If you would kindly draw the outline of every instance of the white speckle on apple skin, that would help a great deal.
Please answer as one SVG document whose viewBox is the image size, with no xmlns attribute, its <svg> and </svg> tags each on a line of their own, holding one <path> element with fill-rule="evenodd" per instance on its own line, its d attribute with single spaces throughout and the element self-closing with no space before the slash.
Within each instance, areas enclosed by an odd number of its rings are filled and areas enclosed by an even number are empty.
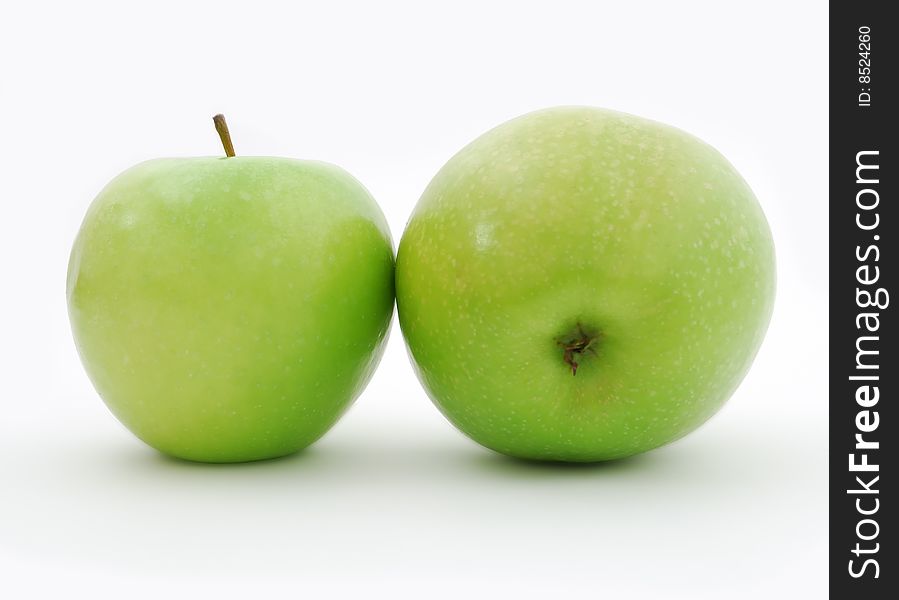
<svg viewBox="0 0 899 600">
<path fill-rule="evenodd" d="M 742 379 L 762 341 L 773 306 L 775 275 L 773 244 L 765 217 L 747 184 L 717 151 L 681 130 L 621 113 L 577 107 L 545 110 L 520 117 L 485 134 L 454 156 L 425 190 L 401 240 L 397 264 L 397 299 L 401 325 L 420 379 L 437 406 L 461 430 L 483 445 L 514 456 L 553 460 L 590 461 L 623 457 L 659 446 L 692 431 L 721 407 Z M 584 355 L 574 377 L 555 340 L 580 322 L 603 332 L 595 356 Z"/>
</svg>

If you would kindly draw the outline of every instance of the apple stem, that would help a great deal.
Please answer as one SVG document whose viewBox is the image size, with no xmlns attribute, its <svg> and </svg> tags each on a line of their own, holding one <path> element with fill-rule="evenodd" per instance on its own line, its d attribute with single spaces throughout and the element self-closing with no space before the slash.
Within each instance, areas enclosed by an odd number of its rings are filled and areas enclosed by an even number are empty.
<svg viewBox="0 0 899 600">
<path fill-rule="evenodd" d="M 216 114 L 213 118 L 215 127 L 226 153 L 226 157 L 234 157 L 235 153 L 233 145 L 225 118 L 223 114 Z"/>
<path fill-rule="evenodd" d="M 598 334 L 589 334 L 579 322 L 574 333 L 563 340 L 557 340 L 557 344 L 563 351 L 563 360 L 570 368 L 574 377 L 576 375 L 579 365 L 578 361 L 584 353 L 588 352 L 596 356 L 595 344 L 600 336 Z"/>
</svg>

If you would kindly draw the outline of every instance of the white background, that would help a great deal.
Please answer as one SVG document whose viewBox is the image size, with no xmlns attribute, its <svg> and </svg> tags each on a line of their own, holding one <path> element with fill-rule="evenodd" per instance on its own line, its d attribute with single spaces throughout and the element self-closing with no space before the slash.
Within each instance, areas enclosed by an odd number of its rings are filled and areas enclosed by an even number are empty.
<svg viewBox="0 0 899 600">
<path fill-rule="evenodd" d="M 0 9 L 0 283 L 0 596 L 7 598 L 316 598 L 320 597 L 449 598 L 820 598 L 826 594 L 826 438 L 827 14 L 823 2 L 356 2 L 23 2 Z M 769 334 L 751 373 L 723 411 L 689 438 L 636 459 L 591 467 L 538 466 L 507 460 L 480 448 L 457 433 L 431 405 L 413 375 L 396 325 L 380 369 L 368 389 L 342 421 L 314 447 L 290 459 L 248 465 L 206 466 L 167 460 L 137 441 L 108 413 L 81 369 L 69 332 L 64 294 L 67 253 L 87 206 L 107 180 L 138 161 L 159 156 L 221 154 L 210 115 L 226 112 L 239 154 L 313 158 L 338 163 L 360 179 L 380 202 L 397 241 L 421 190 L 452 154 L 487 129 L 523 112 L 558 104 L 594 104 L 647 116 L 691 131 L 720 149 L 752 184 L 770 220 L 779 253 L 779 296 Z"/>
</svg>

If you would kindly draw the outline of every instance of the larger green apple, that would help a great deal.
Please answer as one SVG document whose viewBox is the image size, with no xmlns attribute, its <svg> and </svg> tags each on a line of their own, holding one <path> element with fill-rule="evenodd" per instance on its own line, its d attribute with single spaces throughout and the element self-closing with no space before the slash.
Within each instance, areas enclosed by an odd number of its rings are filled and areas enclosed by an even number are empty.
<svg viewBox="0 0 899 600">
<path fill-rule="evenodd" d="M 691 135 L 665 125 L 626 114 L 591 108 L 567 107 L 528 114 L 495 128 L 459 152 L 436 176 L 420 199 L 401 241 L 397 259 L 397 300 L 401 326 L 419 376 L 432 400 L 459 429 L 484 446 L 516 457 L 569 461 L 597 461 L 633 455 L 673 441 L 699 426 L 722 406 L 746 374 L 765 334 L 775 295 L 775 262 L 772 238 L 762 210 L 746 182 L 716 150 Z"/>
<path fill-rule="evenodd" d="M 380 358 L 392 314 L 394 257 L 388 228 L 380 209 L 363 186 L 344 171 L 328 164 L 279 158 L 231 157 L 163 159 L 141 163 L 112 180 L 91 205 L 71 252 L 67 289 L 70 318 L 79 353 L 94 385 L 113 413 L 137 436 L 162 452 L 186 459 L 215 462 L 247 461 L 286 455 L 319 439 L 362 390 Z"/>
</svg>

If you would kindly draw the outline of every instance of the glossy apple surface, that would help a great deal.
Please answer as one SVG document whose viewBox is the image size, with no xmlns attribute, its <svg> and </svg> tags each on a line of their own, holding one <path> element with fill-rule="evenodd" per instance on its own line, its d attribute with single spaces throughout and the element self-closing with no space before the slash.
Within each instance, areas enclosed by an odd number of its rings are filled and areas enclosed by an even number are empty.
<svg viewBox="0 0 899 600">
<path fill-rule="evenodd" d="M 397 300 L 401 326 L 416 370 L 430 397 L 453 424 L 483 446 L 515 457 L 567 461 L 597 461 L 633 455 L 673 441 L 699 426 L 722 406 L 746 374 L 763 339 L 772 309 L 775 287 L 775 260 L 771 234 L 762 210 L 746 182 L 715 149 L 681 130 L 630 115 L 592 108 L 566 107 L 530 113 L 493 129 L 456 154 L 433 179 L 417 205 L 401 241 L 397 259 Z"/>
<path fill-rule="evenodd" d="M 223 462 L 256 460 L 289 454 L 320 438 L 362 390 L 380 358 L 392 313 L 394 256 L 387 224 L 378 206 L 361 184 L 336 166 L 274 157 L 156 159 L 136 166 L 112 180 L 91 205 L 72 249 L 67 284 L 69 314 L 77 346 L 90 379 L 112 412 L 143 441 L 167 454 L 196 461 Z"/>
</svg>

